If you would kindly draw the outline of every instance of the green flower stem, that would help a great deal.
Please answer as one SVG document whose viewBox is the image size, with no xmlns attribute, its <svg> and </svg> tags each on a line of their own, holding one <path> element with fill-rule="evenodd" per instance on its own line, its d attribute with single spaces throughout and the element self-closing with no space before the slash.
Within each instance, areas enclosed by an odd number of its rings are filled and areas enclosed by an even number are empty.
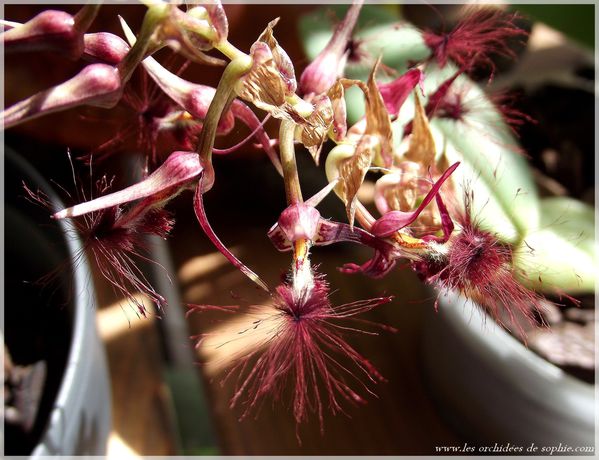
<svg viewBox="0 0 599 460">
<path fill-rule="evenodd" d="M 296 124 L 292 121 L 288 120 L 282 120 L 280 128 L 280 148 L 281 162 L 283 171 L 287 201 L 289 205 L 297 204 L 303 202 L 295 154 L 294 143 L 294 136 Z"/>
<path fill-rule="evenodd" d="M 87 31 L 90 26 L 96 17 L 99 10 L 102 4 L 87 4 L 82 7 L 74 17 L 75 26 L 79 31 L 83 32 Z"/>
<path fill-rule="evenodd" d="M 148 54 L 151 45 L 153 45 L 153 36 L 161 21 L 163 21 L 168 14 L 170 5 L 166 4 L 153 4 L 146 12 L 142 25 L 140 34 L 134 45 L 120 63 L 118 67 L 123 84 L 128 82 L 137 66 Z"/>
<path fill-rule="evenodd" d="M 211 167 L 212 153 L 218 124 L 223 113 L 236 97 L 234 87 L 241 77 L 251 69 L 252 65 L 252 59 L 246 55 L 242 55 L 230 62 L 225 69 L 222 75 L 213 98 L 208 109 L 198 143 L 197 151 L 202 161 L 203 167 L 208 168 L 204 192 L 212 187 L 213 181 Z"/>
<path fill-rule="evenodd" d="M 237 48 L 233 45 L 227 40 L 225 40 L 220 43 L 214 44 L 215 48 L 217 49 L 232 61 L 241 58 L 245 58 L 249 57 L 248 55 Z"/>
</svg>

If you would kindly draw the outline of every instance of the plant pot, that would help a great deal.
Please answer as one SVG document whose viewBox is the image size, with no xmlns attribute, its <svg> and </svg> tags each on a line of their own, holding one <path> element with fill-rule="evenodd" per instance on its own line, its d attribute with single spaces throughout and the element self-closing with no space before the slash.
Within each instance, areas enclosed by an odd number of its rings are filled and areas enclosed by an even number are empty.
<svg viewBox="0 0 599 460">
<path fill-rule="evenodd" d="M 443 415 L 465 439 L 481 445 L 491 445 L 508 442 L 526 449 L 533 443 L 540 449 L 544 446 L 594 446 L 594 430 L 595 411 L 594 386 L 573 377 L 528 349 L 472 303 L 454 294 L 439 296 L 439 313 L 428 319 L 424 337 L 424 367 L 429 388 Z"/>
<path fill-rule="evenodd" d="M 18 440 L 14 438 L 15 430 L 5 424 L 5 454 L 30 455 L 34 458 L 50 455 L 104 455 L 111 424 L 111 406 L 110 387 L 104 348 L 97 334 L 95 322 L 95 299 L 91 273 L 85 257 L 81 257 L 81 242 L 68 228 L 68 223 L 50 221 L 48 211 L 39 209 L 24 199 L 25 193 L 21 185 L 22 180 L 34 191 L 38 189 L 47 194 L 53 202 L 57 200 L 50 187 L 31 166 L 9 149 L 6 149 L 5 178 L 5 222 L 6 308 L 3 328 L 6 346 L 15 365 L 25 369 L 31 366 L 46 367 L 39 380 L 43 385 L 38 406 L 29 424 L 29 430 Z M 55 278 L 44 286 L 36 281 L 58 267 Z M 76 257 L 78 262 L 73 265 L 68 262 Z"/>
</svg>

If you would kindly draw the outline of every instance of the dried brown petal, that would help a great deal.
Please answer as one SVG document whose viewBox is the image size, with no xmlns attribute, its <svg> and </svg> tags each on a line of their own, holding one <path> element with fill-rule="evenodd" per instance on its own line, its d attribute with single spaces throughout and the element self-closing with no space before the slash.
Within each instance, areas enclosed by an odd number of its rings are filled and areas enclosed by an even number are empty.
<svg viewBox="0 0 599 460">
<path fill-rule="evenodd" d="M 269 23 L 264 31 L 256 41 L 264 43 L 270 48 L 275 65 L 284 79 L 287 86 L 287 90 L 291 93 L 295 93 L 297 86 L 293 64 L 291 60 L 283 48 L 279 45 L 273 34 L 273 29 L 279 21 L 279 17 Z"/>
<path fill-rule="evenodd" d="M 287 97 L 294 95 L 296 87 L 295 75 L 291 61 L 286 53 L 278 44 L 272 33 L 272 29 L 279 20 L 270 21 L 268 26 L 253 45 L 250 51 L 253 61 L 252 69 L 242 78 L 237 89 L 237 94 L 242 98 L 269 113 L 276 118 L 293 120 L 297 123 L 304 123 L 305 119 L 287 102 Z"/>
<path fill-rule="evenodd" d="M 355 152 L 352 156 L 339 162 L 338 169 L 339 184 L 336 189 L 337 194 L 341 197 L 345 204 L 348 218 L 350 225 L 353 226 L 355 215 L 355 201 L 357 193 L 363 182 L 366 174 L 379 148 L 379 142 L 376 136 L 364 135 L 356 147 Z"/>
<path fill-rule="evenodd" d="M 408 150 L 404 155 L 404 159 L 416 162 L 423 166 L 426 171 L 429 168 L 434 168 L 435 162 L 436 149 L 434 140 L 426 114 L 424 109 L 420 102 L 418 95 L 415 92 L 415 113 L 413 123 L 413 129 Z"/>
<path fill-rule="evenodd" d="M 407 161 L 400 164 L 397 171 L 392 173 L 383 175 L 376 183 L 375 194 L 375 202 L 380 213 L 383 214 L 393 210 L 408 211 L 415 207 L 417 198 L 421 196 L 419 184 L 419 179 L 421 175 L 420 165 L 416 163 Z"/>
<path fill-rule="evenodd" d="M 238 93 L 240 97 L 262 109 L 271 112 L 276 108 L 281 106 L 285 103 L 285 99 L 287 92 L 286 86 L 275 64 L 270 48 L 265 43 L 257 42 L 251 47 L 251 55 L 253 59 L 253 65 L 251 69 L 243 78 Z"/>
<path fill-rule="evenodd" d="M 339 142 L 345 138 L 348 132 L 347 125 L 347 114 L 345 97 L 345 90 L 352 86 L 359 86 L 365 94 L 368 92 L 366 85 L 361 81 L 342 78 L 336 81 L 334 85 L 330 88 L 327 94 L 331 101 L 333 113 L 332 130 L 331 137 L 335 142 Z M 363 133 L 363 132 L 360 133 L 360 137 Z"/>
<path fill-rule="evenodd" d="M 343 85 L 338 79 L 331 87 L 327 93 L 332 105 L 332 139 L 337 142 L 341 141 L 347 133 L 347 115 L 346 104 L 344 96 L 345 90 Z"/>
<path fill-rule="evenodd" d="M 333 108 L 330 100 L 327 95 L 320 95 L 313 99 L 314 110 L 311 114 L 300 127 L 301 133 L 301 142 L 309 151 L 314 159 L 315 163 L 318 164 L 320 152 L 323 144 L 327 137 L 328 133 L 333 121 Z"/>
<path fill-rule="evenodd" d="M 380 61 L 379 57 L 373 68 L 367 83 L 368 92 L 366 94 L 366 134 L 376 136 L 380 145 L 380 153 L 382 161 L 382 165 L 386 167 L 391 167 L 393 162 L 393 147 L 392 129 L 389 115 L 379 89 L 376 83 L 375 77 Z M 381 163 L 377 160 L 376 163 Z"/>
</svg>

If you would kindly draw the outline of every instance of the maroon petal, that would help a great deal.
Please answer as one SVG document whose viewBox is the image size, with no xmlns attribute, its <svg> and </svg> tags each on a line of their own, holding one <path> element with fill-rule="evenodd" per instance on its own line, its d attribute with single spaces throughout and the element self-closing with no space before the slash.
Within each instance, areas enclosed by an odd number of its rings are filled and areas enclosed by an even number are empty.
<svg viewBox="0 0 599 460">
<path fill-rule="evenodd" d="M 454 224 L 444 203 L 440 194 L 437 194 L 435 197 L 438 208 L 440 213 L 441 219 L 441 224 L 443 233 L 443 237 L 439 237 L 432 235 L 428 235 L 421 238 L 425 241 L 429 241 L 433 240 L 439 243 L 444 243 L 448 241 L 452 233 L 454 228 Z"/>
<path fill-rule="evenodd" d="M 143 180 L 129 187 L 74 206 L 55 213 L 52 217 L 58 219 L 82 215 L 144 198 L 154 198 L 149 202 L 163 201 L 168 199 L 176 194 L 191 181 L 199 177 L 204 169 L 201 164 L 197 153 L 179 151 L 171 154 L 159 168 Z"/>
<path fill-rule="evenodd" d="M 452 166 L 448 168 L 433 186 L 416 210 L 408 212 L 398 211 L 393 211 L 389 212 L 375 222 L 371 230 L 374 235 L 380 237 L 387 237 L 399 230 L 407 226 L 416 220 L 420 214 L 439 192 L 440 188 L 458 166 L 460 162 L 456 162 Z"/>
<path fill-rule="evenodd" d="M 421 83 L 424 77 L 423 72 L 417 69 L 410 70 L 393 81 L 389 83 L 377 85 L 381 94 L 387 110 L 391 116 L 397 116 L 401 107 L 411 92 L 417 84 Z"/>
<path fill-rule="evenodd" d="M 394 268 L 396 264 L 396 258 L 387 258 L 381 251 L 375 251 L 374 257 L 362 265 L 351 263 L 346 264 L 339 268 L 342 273 L 351 274 L 361 273 L 374 279 L 382 278 Z"/>
<path fill-rule="evenodd" d="M 196 216 L 205 234 L 219 251 L 238 269 L 251 280 L 263 289 L 268 292 L 269 289 L 265 282 L 255 273 L 240 261 L 235 255 L 231 253 L 214 232 L 208 221 L 203 202 L 202 183 L 203 177 L 200 177 L 194 197 L 194 208 Z"/>
</svg>

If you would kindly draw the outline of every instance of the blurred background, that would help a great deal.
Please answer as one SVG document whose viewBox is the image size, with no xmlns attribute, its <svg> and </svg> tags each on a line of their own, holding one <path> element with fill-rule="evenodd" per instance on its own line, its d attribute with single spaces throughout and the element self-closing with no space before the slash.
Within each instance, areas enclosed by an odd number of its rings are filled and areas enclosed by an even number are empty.
<svg viewBox="0 0 599 460">
<path fill-rule="evenodd" d="M 295 423 L 289 405 L 264 403 L 259 412 L 241 421 L 242 409 L 229 407 L 236 378 L 225 381 L 226 357 L 213 361 L 197 353 L 188 337 L 222 327 L 228 315 L 215 312 L 185 317 L 183 303 L 223 305 L 264 302 L 265 298 L 218 253 L 203 234 L 193 213 L 191 192 L 184 193 L 167 205 L 176 214 L 176 224 L 168 243 L 156 243 L 155 254 L 170 273 L 171 285 L 160 270 L 150 270 L 157 284 L 167 289 L 172 311 L 138 320 L 98 275 L 94 278 L 98 300 L 97 327 L 107 353 L 111 390 L 112 421 L 107 456 L 202 454 L 252 455 L 256 454 L 433 455 L 437 446 L 458 445 L 466 440 L 483 441 L 457 425 L 435 396 L 424 368 L 423 339 L 428 325 L 438 319 L 432 314 L 436 293 L 426 288 L 410 270 L 396 270 L 382 281 L 342 275 L 335 269 L 344 263 L 368 260 L 369 252 L 347 244 L 315 250 L 314 259 L 335 290 L 332 300 L 338 304 L 385 294 L 397 296 L 395 301 L 368 314 L 367 319 L 396 327 L 399 332 L 350 336 L 351 344 L 371 361 L 388 380 L 375 387 L 376 397 L 368 397 L 368 405 L 348 406 L 345 414 L 325 415 L 323 435 L 316 418 L 300 428 L 301 446 L 297 443 Z M 594 205 L 594 5 L 521 5 L 513 8 L 522 13 L 522 26 L 531 32 L 526 42 L 514 44 L 518 61 L 500 61 L 493 82 L 487 86 L 488 74 L 476 76 L 489 92 L 514 91 L 513 107 L 535 120 L 518 127 L 518 138 L 530 162 L 539 188 L 544 194 L 571 196 Z M 205 197 L 206 211 L 216 233 L 243 261 L 271 285 L 276 285 L 289 266 L 289 255 L 276 252 L 265 236 L 285 205 L 283 183 L 262 152 L 250 145 L 229 156 L 215 156 L 216 185 Z M 47 178 L 69 189 L 72 183 L 67 148 L 75 159 L 114 138 L 127 126 L 136 123 L 140 112 L 123 103 L 113 110 L 81 108 L 43 117 L 4 132 L 5 145 L 17 151 Z M 282 17 L 274 33 L 293 61 L 297 76 L 307 64 L 298 30 L 298 19 L 315 9 L 316 5 L 224 5 L 229 19 L 230 41 L 246 52 L 272 18 Z M 49 53 L 5 55 L 4 98 L 7 106 L 73 76 L 83 64 Z M 115 176 L 114 191 L 136 179 L 140 162 L 135 134 L 118 143 L 119 153 L 92 167 L 93 177 Z M 460 19 L 458 6 L 384 5 L 388 12 L 423 28 L 442 30 Z M 123 16 L 134 30 L 138 30 L 146 7 L 105 5 L 89 31 L 109 31 L 121 36 L 117 15 Z M 307 152 L 297 149 L 304 196 L 310 196 L 327 182 L 323 169 L 315 166 Z M 23 23 L 43 9 L 53 8 L 75 13 L 77 6 L 5 5 L 5 19 Z M 191 64 L 181 75 L 188 80 L 216 86 L 222 69 Z M 327 197 L 320 209 L 324 216 L 344 221 L 344 208 L 335 197 Z M 218 140 L 217 147 L 230 146 L 247 135 L 245 127 L 236 126 L 231 136 Z M 4 191 L 25 207 L 30 206 L 18 185 Z M 145 83 L 139 74 L 129 84 L 142 96 Z M 156 150 L 164 155 L 170 153 L 168 137 L 161 137 Z M 158 57 L 180 66 L 184 61 L 162 50 Z M 272 138 L 277 136 L 277 123 L 271 120 L 266 126 Z M 75 162 L 75 167 L 86 175 L 88 166 Z"/>
</svg>

